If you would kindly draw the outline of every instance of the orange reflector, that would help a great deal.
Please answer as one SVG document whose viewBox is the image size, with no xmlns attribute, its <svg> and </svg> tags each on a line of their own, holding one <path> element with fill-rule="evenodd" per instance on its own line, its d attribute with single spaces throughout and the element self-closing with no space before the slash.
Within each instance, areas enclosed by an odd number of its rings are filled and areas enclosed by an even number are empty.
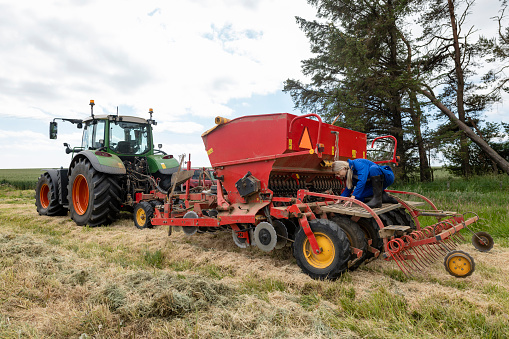
<svg viewBox="0 0 509 339">
<path fill-rule="evenodd" d="M 299 148 L 312 149 L 313 149 L 311 141 L 309 134 L 308 128 L 306 127 L 303 132 L 299 146 Z"/>
</svg>

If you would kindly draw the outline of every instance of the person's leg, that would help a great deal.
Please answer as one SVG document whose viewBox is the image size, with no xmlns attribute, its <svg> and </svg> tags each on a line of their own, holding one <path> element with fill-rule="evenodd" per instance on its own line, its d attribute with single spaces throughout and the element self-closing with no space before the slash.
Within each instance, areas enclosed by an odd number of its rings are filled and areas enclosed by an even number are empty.
<svg viewBox="0 0 509 339">
<path fill-rule="evenodd" d="M 390 168 L 391 167 L 385 166 L 384 167 L 380 167 L 384 177 L 383 184 L 382 199 L 382 203 L 386 203 L 397 204 L 398 202 L 396 199 L 385 192 L 385 189 L 393 183 L 395 178 L 394 174 Z"/>
<path fill-rule="evenodd" d="M 366 204 L 371 208 L 378 208 L 382 206 L 383 179 L 383 173 L 379 165 L 374 165 L 369 168 L 369 174 L 371 178 L 371 182 L 373 190 L 373 198 Z"/>
</svg>

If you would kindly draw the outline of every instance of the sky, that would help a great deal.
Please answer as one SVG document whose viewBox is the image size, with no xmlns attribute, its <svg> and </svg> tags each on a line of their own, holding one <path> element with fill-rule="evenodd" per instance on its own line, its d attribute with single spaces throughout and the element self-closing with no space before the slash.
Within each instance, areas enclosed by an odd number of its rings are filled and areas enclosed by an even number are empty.
<svg viewBox="0 0 509 339">
<path fill-rule="evenodd" d="M 148 118 L 149 107 L 154 109 L 154 119 L 159 123 L 154 128 L 154 144 L 163 144 L 163 150 L 172 155 L 191 154 L 193 166 L 210 166 L 200 135 L 213 126 L 215 116 L 222 116 L 230 119 L 245 115 L 284 112 L 298 114 L 289 95 L 281 91 L 287 78 L 302 79 L 301 61 L 310 58 L 309 42 L 296 23 L 295 15 L 313 20 L 316 10 L 304 0 L 146 0 L 142 1 L 124 0 L 44 0 L 0 0 L 0 160 L 0 168 L 51 168 L 69 165 L 71 155 L 65 154 L 64 142 L 80 147 L 82 130 L 69 123 L 59 122 L 58 140 L 50 140 L 48 136 L 49 122 L 56 118 L 87 118 L 90 114 L 89 100 L 95 100 L 94 114 L 114 114 L 131 115 Z M 475 18 L 481 24 L 493 24 L 489 17 L 498 14 L 498 1 L 490 0 L 476 7 Z M 495 106 L 494 119 L 499 121 L 508 115 L 506 106 Z"/>
</svg>

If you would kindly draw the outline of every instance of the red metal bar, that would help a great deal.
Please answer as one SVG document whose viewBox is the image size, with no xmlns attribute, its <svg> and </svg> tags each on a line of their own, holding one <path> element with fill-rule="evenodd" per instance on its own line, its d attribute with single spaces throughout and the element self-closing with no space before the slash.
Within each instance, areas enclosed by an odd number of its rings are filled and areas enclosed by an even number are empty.
<svg viewBox="0 0 509 339">
<path fill-rule="evenodd" d="M 417 193 L 411 192 L 400 191 L 394 190 L 390 190 L 386 189 L 385 191 L 391 193 L 395 193 L 411 195 L 416 196 L 426 201 L 434 210 L 438 211 L 438 209 L 436 207 L 429 199 L 422 195 Z"/>
<path fill-rule="evenodd" d="M 302 201 L 305 196 L 312 196 L 326 198 L 337 201 L 341 200 L 342 201 L 350 201 L 364 208 L 368 212 L 370 213 L 380 227 L 381 231 L 384 227 L 383 223 L 376 213 L 368 206 L 362 202 L 356 199 L 334 195 L 319 193 L 310 192 L 306 190 L 299 190 L 297 193 L 298 198 Z"/>
<path fill-rule="evenodd" d="M 371 147 L 372 149 L 376 140 L 381 139 L 388 138 L 392 138 L 394 141 L 394 148 L 393 157 L 391 160 L 375 161 L 376 164 L 387 163 L 394 163 L 397 165 L 398 165 L 397 156 L 396 158 L 397 145 L 397 141 L 395 137 L 391 135 L 386 135 L 388 136 L 380 136 L 373 139 Z"/>
<path fill-rule="evenodd" d="M 295 117 L 290 123 L 288 133 L 289 135 L 291 132 L 292 126 L 294 122 L 295 121 L 299 119 L 311 116 L 313 116 L 317 118 L 319 122 L 318 133 L 317 141 L 316 143 L 316 147 L 318 147 L 319 142 L 320 144 L 320 140 L 322 124 L 323 123 L 321 118 L 319 115 L 312 113 L 310 114 L 308 114 Z"/>
</svg>

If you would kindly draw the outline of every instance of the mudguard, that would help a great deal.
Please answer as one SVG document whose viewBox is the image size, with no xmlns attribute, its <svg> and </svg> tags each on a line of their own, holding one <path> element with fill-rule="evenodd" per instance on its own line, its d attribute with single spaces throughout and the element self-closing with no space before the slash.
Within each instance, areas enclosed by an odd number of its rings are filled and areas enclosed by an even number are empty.
<svg viewBox="0 0 509 339">
<path fill-rule="evenodd" d="M 159 172 L 166 175 L 172 174 L 178 171 L 179 166 L 179 162 L 174 158 L 163 159 L 164 155 L 161 155 L 151 155 L 147 156 L 147 160 L 149 167 L 150 173 L 154 173 Z"/>
<path fill-rule="evenodd" d="M 77 161 L 81 158 L 87 158 L 91 163 L 94 169 L 98 171 L 103 173 L 121 175 L 126 174 L 126 170 L 120 158 L 116 155 L 100 151 L 85 150 L 80 152 L 76 154 L 71 163 L 71 167 Z"/>
</svg>

